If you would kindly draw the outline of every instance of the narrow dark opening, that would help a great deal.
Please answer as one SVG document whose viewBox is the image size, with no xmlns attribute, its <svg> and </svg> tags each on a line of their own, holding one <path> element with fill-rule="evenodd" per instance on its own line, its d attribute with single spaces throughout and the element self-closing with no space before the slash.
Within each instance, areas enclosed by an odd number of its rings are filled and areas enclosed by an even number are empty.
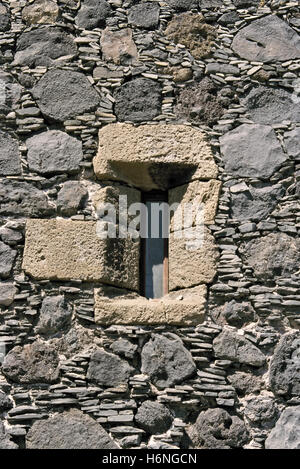
<svg viewBox="0 0 300 469">
<path fill-rule="evenodd" d="M 168 245 L 169 223 L 169 217 L 167 208 L 168 196 L 168 192 L 155 191 L 142 193 L 142 201 L 147 209 L 141 218 L 142 230 L 144 236 L 141 240 L 141 294 L 147 298 L 157 299 L 162 297 L 168 293 Z"/>
</svg>

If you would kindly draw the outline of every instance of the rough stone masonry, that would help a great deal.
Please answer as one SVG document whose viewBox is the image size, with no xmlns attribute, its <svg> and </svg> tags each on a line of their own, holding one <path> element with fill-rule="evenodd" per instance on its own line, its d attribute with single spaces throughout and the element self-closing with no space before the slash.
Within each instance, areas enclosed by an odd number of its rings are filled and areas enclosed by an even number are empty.
<svg viewBox="0 0 300 469">
<path fill-rule="evenodd" d="M 278 449 L 300 449 L 300 286 L 300 203 L 300 11 L 298 1 L 290 0 L 2 0 L 0 8 L 0 449 L 34 448 L 157 449 Z M 203 247 L 193 256 L 174 235 L 178 227 L 172 219 L 169 254 L 169 293 L 159 301 L 150 301 L 140 295 L 140 242 L 129 239 L 100 240 L 96 234 L 97 206 L 106 202 L 116 205 L 120 195 L 126 195 L 130 203 L 139 202 L 143 192 L 156 189 L 168 192 L 169 202 L 199 202 L 205 206 Z"/>
</svg>

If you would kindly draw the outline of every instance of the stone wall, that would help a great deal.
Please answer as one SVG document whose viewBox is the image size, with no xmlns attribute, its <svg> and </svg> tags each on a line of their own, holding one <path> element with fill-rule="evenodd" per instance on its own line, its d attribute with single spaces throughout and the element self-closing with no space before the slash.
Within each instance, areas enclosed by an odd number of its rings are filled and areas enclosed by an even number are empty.
<svg viewBox="0 0 300 469">
<path fill-rule="evenodd" d="M 118 0 L 13 0 L 0 3 L 0 333 L 0 448 L 299 448 L 300 392 L 299 369 L 300 340 L 299 235 L 300 10 L 297 1 L 273 0 L 178 0 L 152 1 Z M 138 244 L 105 244 L 95 236 L 95 203 L 111 200 L 124 191 L 134 201 L 140 197 L 137 189 L 170 188 L 170 179 L 175 184 L 170 198 L 201 199 L 207 202 L 206 234 L 210 245 L 198 259 L 187 258 L 180 245 L 173 244 L 170 253 L 172 291 L 156 306 L 138 295 Z M 194 283 L 185 280 L 189 270 L 196 275 Z M 119 153 L 117 164 L 113 154 Z"/>
</svg>

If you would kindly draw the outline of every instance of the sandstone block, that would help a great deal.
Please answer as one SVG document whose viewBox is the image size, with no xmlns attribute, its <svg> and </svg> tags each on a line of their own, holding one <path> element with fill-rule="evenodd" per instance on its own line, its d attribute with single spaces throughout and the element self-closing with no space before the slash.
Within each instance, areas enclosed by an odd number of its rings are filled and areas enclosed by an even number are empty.
<svg viewBox="0 0 300 469">
<path fill-rule="evenodd" d="M 211 180 L 206 182 L 199 181 L 195 181 L 185 185 L 179 186 L 173 189 L 169 190 L 169 205 L 178 204 L 182 205 L 174 213 L 171 220 L 171 230 L 174 231 L 183 227 L 188 228 L 193 225 L 190 223 L 184 223 L 184 216 L 187 215 L 187 210 L 184 210 L 184 204 L 192 204 L 196 207 L 203 207 L 203 224 L 213 224 L 217 208 L 219 196 L 221 188 L 221 182 L 216 180 Z"/>
<path fill-rule="evenodd" d="M 215 178 L 218 173 L 211 149 L 203 133 L 189 126 L 181 125 L 144 125 L 136 127 L 130 124 L 109 124 L 99 131 L 99 146 L 98 153 L 94 160 L 94 169 L 97 177 L 102 180 L 117 180 L 126 182 L 144 190 L 159 189 L 164 190 L 195 179 L 208 179 Z"/>
<path fill-rule="evenodd" d="M 174 290 L 178 288 L 187 288 L 204 283 L 211 283 L 216 273 L 216 264 L 219 256 L 217 247 L 213 237 L 207 228 L 203 227 L 198 231 L 198 227 L 193 227 L 190 229 L 183 230 L 181 238 L 177 238 L 178 232 L 171 233 L 169 247 L 169 289 Z"/>
<path fill-rule="evenodd" d="M 95 290 L 95 320 L 97 324 L 138 324 L 145 325 L 149 324 L 192 325 L 196 325 L 202 323 L 204 319 L 206 308 L 206 298 L 207 290 L 205 284 L 197 287 L 173 292 L 159 300 L 149 300 L 138 295 L 134 296 L 123 290 L 112 289 L 108 287 L 103 287 Z"/>
<path fill-rule="evenodd" d="M 37 279 L 49 279 L 64 280 L 79 279 L 85 281 L 98 281 L 130 289 L 137 290 L 139 286 L 139 241 L 130 239 L 101 239 L 97 233 L 97 223 L 66 220 L 39 220 L 27 220 L 25 240 L 25 247 L 23 261 L 23 268 L 28 274 Z"/>
</svg>

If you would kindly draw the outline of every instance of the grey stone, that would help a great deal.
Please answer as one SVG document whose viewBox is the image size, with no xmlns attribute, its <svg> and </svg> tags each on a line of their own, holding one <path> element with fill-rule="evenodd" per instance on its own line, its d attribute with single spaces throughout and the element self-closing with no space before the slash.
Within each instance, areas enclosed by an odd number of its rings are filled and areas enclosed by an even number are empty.
<svg viewBox="0 0 300 469">
<path fill-rule="evenodd" d="M 268 235 L 255 240 L 250 241 L 240 248 L 241 253 L 248 264 L 252 267 L 257 278 L 262 281 L 271 280 L 278 276 L 285 276 L 290 277 L 291 275 L 299 270 L 300 256 L 300 240 L 292 237 L 284 233 L 272 233 Z"/>
<path fill-rule="evenodd" d="M 139 427 L 140 427 L 148 433 L 153 434 L 160 434 L 166 432 L 170 427 L 172 423 L 172 415 L 168 408 L 162 404 L 156 401 L 147 400 L 142 403 L 137 412 L 135 416 L 135 420 Z"/>
<path fill-rule="evenodd" d="M 232 416 L 226 411 L 220 408 L 213 409 L 209 409 L 200 413 L 194 425 L 188 429 L 188 434 L 191 440 L 191 447 L 198 449 L 223 449 L 240 448 L 249 440 L 248 432 L 243 421 L 238 416 Z"/>
<path fill-rule="evenodd" d="M 118 449 L 117 445 L 99 423 L 98 423 L 89 416 L 76 409 L 72 409 L 52 416 L 45 420 L 36 421 L 28 432 L 26 439 L 26 448 L 31 449 Z"/>
<path fill-rule="evenodd" d="M 238 371 L 233 374 L 228 376 L 227 378 L 230 384 L 234 387 L 236 391 L 239 396 L 243 396 L 247 394 L 259 393 L 261 389 L 261 382 L 259 377 L 252 374 Z"/>
<path fill-rule="evenodd" d="M 34 135 L 34 136 L 26 140 L 26 145 L 28 149 L 27 158 L 30 170 L 43 174 L 56 173 L 70 172 L 72 173 L 78 171 L 80 167 L 79 165 L 83 158 L 82 145 L 81 141 L 78 140 L 59 130 L 49 130 L 49 131 Z"/>
<path fill-rule="evenodd" d="M 226 303 L 220 307 L 216 308 L 212 311 L 212 316 L 217 323 L 222 324 L 228 324 L 235 327 L 241 327 L 255 320 L 255 313 L 250 303 L 248 302 L 243 302 L 239 303 L 233 300 L 227 303 Z"/>
<path fill-rule="evenodd" d="M 240 20 L 240 16 L 235 12 L 233 11 L 231 12 L 225 13 L 219 18 L 218 22 L 223 25 L 232 24 Z"/>
<path fill-rule="evenodd" d="M 18 290 L 17 289 L 12 282 L 1 282 L 0 285 L 0 305 L 7 306 L 9 306 L 13 301 L 16 294 Z"/>
<path fill-rule="evenodd" d="M 128 340 L 123 338 L 119 338 L 119 339 L 113 342 L 110 348 L 115 353 L 116 353 L 121 356 L 124 356 L 131 359 L 134 358 L 135 355 L 139 346 L 135 345 Z"/>
<path fill-rule="evenodd" d="M 139 122 L 151 120 L 161 112 L 161 89 L 159 84 L 153 80 L 145 78 L 137 78 L 121 86 L 116 92 L 114 97 L 116 101 L 115 106 L 115 112 L 120 122 L 126 121 Z"/>
<path fill-rule="evenodd" d="M 47 383 L 52 383 L 56 381 L 59 375 L 59 368 L 58 370 L 59 361 L 58 354 L 54 346 L 45 343 L 38 340 L 30 344 L 15 347 L 6 355 L 2 365 L 2 372 L 11 382 L 22 384 Z"/>
<path fill-rule="evenodd" d="M 238 8 L 245 8 L 253 6 L 257 6 L 260 4 L 260 0 L 233 0 L 233 4 Z"/>
<path fill-rule="evenodd" d="M 206 73 L 211 74 L 220 73 L 236 75 L 239 75 L 240 72 L 238 67 L 232 65 L 219 63 L 217 62 L 211 62 L 213 63 L 208 63 L 206 67 Z"/>
<path fill-rule="evenodd" d="M 247 400 L 244 410 L 244 414 L 252 426 L 259 427 L 261 431 L 265 429 L 269 429 L 273 427 L 275 422 L 278 417 L 278 410 L 274 399 L 266 396 L 256 396 Z"/>
<path fill-rule="evenodd" d="M 200 7 L 204 9 L 218 8 L 224 5 L 222 0 L 200 0 Z M 183 1 L 185 0 L 181 0 Z"/>
<path fill-rule="evenodd" d="M 285 144 L 288 155 L 298 161 L 300 160 L 300 127 L 297 127 L 291 131 L 284 134 L 285 140 Z"/>
<path fill-rule="evenodd" d="M 247 96 L 240 102 L 246 107 L 249 116 L 255 123 L 264 124 L 273 124 L 280 123 L 284 120 L 289 120 L 293 122 L 300 122 L 300 110 L 298 105 L 293 101 L 293 97 L 291 93 L 281 88 L 276 88 L 264 86 L 259 86 L 251 89 Z"/>
<path fill-rule="evenodd" d="M 155 387 L 162 389 L 180 383 L 185 379 L 193 375 L 196 370 L 196 367 L 191 354 L 183 345 L 182 341 L 174 334 L 169 334 L 168 337 L 152 334 L 151 338 L 143 347 L 141 355 L 142 363 L 142 373 L 148 374 Z"/>
<path fill-rule="evenodd" d="M 166 0 L 168 5 L 176 11 L 186 11 L 190 10 L 194 5 L 195 7 L 195 0 Z"/>
<path fill-rule="evenodd" d="M 213 348 L 216 358 L 230 360 L 236 363 L 244 364 L 259 367 L 264 366 L 266 359 L 263 353 L 254 345 L 247 339 L 232 330 L 228 329 L 224 329 L 214 340 L 213 344 Z"/>
<path fill-rule="evenodd" d="M 74 181 L 68 181 L 63 184 L 61 189 L 58 194 L 57 201 L 57 207 L 60 213 L 65 216 L 70 216 L 76 214 L 79 209 L 83 207 L 83 204 L 87 197 L 88 193 L 84 186 L 80 182 Z"/>
<path fill-rule="evenodd" d="M 0 420 L 0 449 L 18 449 L 18 445 L 11 441 L 10 437 L 5 431 L 3 423 Z"/>
<path fill-rule="evenodd" d="M 298 34 L 284 21 L 275 15 L 269 15 L 253 21 L 248 25 L 240 30 L 233 39 L 232 48 L 239 56 L 250 61 L 258 61 L 266 63 L 280 61 L 286 61 L 300 58 L 300 39 Z"/>
<path fill-rule="evenodd" d="M 49 203 L 46 194 L 29 183 L 21 181 L 5 180 L 0 180 L 0 215 L 36 217 L 47 216 L 54 212 Z"/>
<path fill-rule="evenodd" d="M 53 335 L 61 332 L 70 325 L 72 315 L 72 311 L 70 307 L 66 301 L 64 295 L 57 296 L 45 297 L 42 303 L 39 319 L 38 323 L 35 329 L 36 332 L 43 335 Z"/>
<path fill-rule="evenodd" d="M 13 110 L 17 109 L 21 96 L 22 88 L 20 85 L 10 74 L 0 70 L 0 87 L 1 91 L 0 96 L 0 113 L 6 115 Z"/>
<path fill-rule="evenodd" d="M 17 252 L 1 241 L 0 242 L 0 276 L 1 278 L 5 278 L 9 277 L 17 254 Z"/>
<path fill-rule="evenodd" d="M 7 394 L 1 391 L 0 392 L 0 412 L 4 411 L 2 410 L 7 410 L 13 407 L 13 404 L 11 400 Z"/>
<path fill-rule="evenodd" d="M 79 28 L 90 30 L 99 27 L 105 26 L 106 20 L 111 13 L 111 8 L 109 4 L 106 0 L 84 0 L 81 3 L 81 7 L 77 15 L 75 20 L 76 24 Z"/>
<path fill-rule="evenodd" d="M 236 176 L 245 177 L 255 177 L 268 179 L 287 159 L 287 155 L 283 151 L 274 131 L 271 126 L 266 126 L 255 124 L 243 124 L 233 130 L 228 132 L 220 138 L 221 151 L 226 171 Z"/>
<path fill-rule="evenodd" d="M 92 354 L 88 370 L 87 375 L 88 380 L 95 383 L 100 386 L 111 387 L 117 386 L 121 384 L 126 384 L 129 378 L 134 372 L 134 368 L 129 365 L 126 361 L 121 359 L 115 355 L 108 353 L 103 350 L 99 349 Z"/>
<path fill-rule="evenodd" d="M 287 397 L 296 396 L 300 396 L 300 331 L 285 334 L 280 340 L 274 351 L 270 364 L 269 379 L 270 386 L 274 394 Z"/>
<path fill-rule="evenodd" d="M 0 131 L 0 175 L 16 175 L 20 174 L 21 170 L 21 166 L 20 161 L 18 140 L 6 132 Z"/>
<path fill-rule="evenodd" d="M 131 7 L 128 14 L 128 20 L 129 24 L 133 24 L 135 26 L 140 27 L 138 28 L 152 29 L 156 28 L 159 22 L 159 14 L 160 10 L 159 3 L 155 2 L 146 2 L 144 3 L 140 3 Z"/>
<path fill-rule="evenodd" d="M 59 64 L 63 63 L 61 57 L 68 56 L 74 57 L 77 53 L 77 47 L 74 41 L 74 37 L 63 30 L 56 27 L 41 27 L 29 31 L 23 32 L 19 37 L 16 44 L 16 52 L 13 64 L 32 67 L 43 66 L 49 66 L 53 65 L 59 61 Z"/>
<path fill-rule="evenodd" d="M 87 78 L 81 73 L 68 70 L 52 69 L 45 74 L 33 88 L 33 95 L 43 115 L 50 120 L 60 121 L 61 122 L 76 116 L 96 109 L 100 101 L 100 96 L 91 85 Z"/>
<path fill-rule="evenodd" d="M 4 32 L 9 30 L 11 26 L 10 16 L 10 12 L 9 8 L 5 5 L 1 3 L 0 6 L 0 32 Z"/>
<path fill-rule="evenodd" d="M 299 432 L 300 422 L 300 405 L 293 407 L 289 407 L 283 410 L 275 426 L 268 437 L 265 442 L 265 449 L 300 449 L 300 436 Z"/>
<path fill-rule="evenodd" d="M 282 186 L 278 185 L 276 186 L 272 186 L 268 184 L 261 184 L 258 186 L 249 186 L 248 191 L 232 194 L 231 208 L 232 218 L 242 221 L 247 220 L 252 220 L 259 221 L 266 218 L 275 208 L 278 202 L 284 194 L 284 190 Z"/>
</svg>

